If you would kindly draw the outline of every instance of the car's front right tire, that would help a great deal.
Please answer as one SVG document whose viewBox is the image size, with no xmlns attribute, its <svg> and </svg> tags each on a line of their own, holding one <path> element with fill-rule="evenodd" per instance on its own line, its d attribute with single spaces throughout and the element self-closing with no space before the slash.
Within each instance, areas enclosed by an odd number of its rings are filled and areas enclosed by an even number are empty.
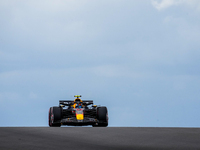
<svg viewBox="0 0 200 150">
<path fill-rule="evenodd" d="M 99 121 L 98 125 L 94 124 L 91 126 L 96 127 L 107 127 L 108 125 L 108 112 L 106 107 L 98 107 L 97 110 L 97 118 Z"/>
</svg>

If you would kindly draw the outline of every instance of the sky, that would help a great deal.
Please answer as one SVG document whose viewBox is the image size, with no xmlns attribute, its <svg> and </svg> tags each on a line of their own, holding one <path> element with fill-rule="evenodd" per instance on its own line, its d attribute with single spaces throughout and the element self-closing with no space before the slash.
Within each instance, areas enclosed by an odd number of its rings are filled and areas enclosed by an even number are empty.
<svg viewBox="0 0 200 150">
<path fill-rule="evenodd" d="M 81 94 L 83 100 L 94 100 L 94 104 L 108 107 L 109 127 L 200 127 L 200 58 L 200 0 L 194 0 L 90 0 L 28 0 L 0 0 L 0 111 L 1 117 L 0 126 L 48 126 L 48 111 L 51 106 L 58 106 L 60 100 L 74 100 L 74 95 Z"/>
</svg>

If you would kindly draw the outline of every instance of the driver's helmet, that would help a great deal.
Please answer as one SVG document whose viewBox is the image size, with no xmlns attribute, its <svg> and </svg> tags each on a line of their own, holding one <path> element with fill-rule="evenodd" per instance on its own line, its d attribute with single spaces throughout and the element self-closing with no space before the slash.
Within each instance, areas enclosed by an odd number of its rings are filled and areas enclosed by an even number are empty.
<svg viewBox="0 0 200 150">
<path fill-rule="evenodd" d="M 79 104 L 76 104 L 76 108 L 82 108 L 82 104 L 81 103 L 77 103 Z"/>
<path fill-rule="evenodd" d="M 78 105 L 78 108 L 82 108 L 82 104 L 80 102 Z"/>
</svg>

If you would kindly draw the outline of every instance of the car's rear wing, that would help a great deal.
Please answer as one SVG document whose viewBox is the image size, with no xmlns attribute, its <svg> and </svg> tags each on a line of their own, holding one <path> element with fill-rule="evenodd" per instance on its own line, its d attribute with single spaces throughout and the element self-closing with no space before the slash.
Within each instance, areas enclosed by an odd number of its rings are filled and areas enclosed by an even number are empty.
<svg viewBox="0 0 200 150">
<path fill-rule="evenodd" d="M 62 105 L 68 106 L 75 105 L 73 104 L 78 102 L 75 102 L 72 100 L 60 100 L 59 102 L 59 106 Z M 93 104 L 93 100 L 82 100 L 82 104 L 88 106 L 86 105 L 90 105 Z"/>
</svg>

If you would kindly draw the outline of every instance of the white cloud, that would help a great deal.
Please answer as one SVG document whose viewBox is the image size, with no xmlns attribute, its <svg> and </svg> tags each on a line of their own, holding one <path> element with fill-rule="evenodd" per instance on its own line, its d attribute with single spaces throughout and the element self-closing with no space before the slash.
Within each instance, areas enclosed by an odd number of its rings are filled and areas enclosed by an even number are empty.
<svg viewBox="0 0 200 150">
<path fill-rule="evenodd" d="M 153 6 L 157 9 L 159 10 L 163 10 L 172 6 L 183 5 L 189 6 L 194 8 L 194 7 L 198 10 L 200 10 L 200 1 L 198 0 L 163 0 L 159 1 L 157 0 L 153 0 L 151 1 Z"/>
<path fill-rule="evenodd" d="M 160 1 L 160 2 L 156 0 L 152 0 L 152 4 L 156 9 L 161 10 L 162 10 L 174 5 L 178 5 L 180 2 L 181 4 L 181 0 L 164 0 Z"/>
</svg>

